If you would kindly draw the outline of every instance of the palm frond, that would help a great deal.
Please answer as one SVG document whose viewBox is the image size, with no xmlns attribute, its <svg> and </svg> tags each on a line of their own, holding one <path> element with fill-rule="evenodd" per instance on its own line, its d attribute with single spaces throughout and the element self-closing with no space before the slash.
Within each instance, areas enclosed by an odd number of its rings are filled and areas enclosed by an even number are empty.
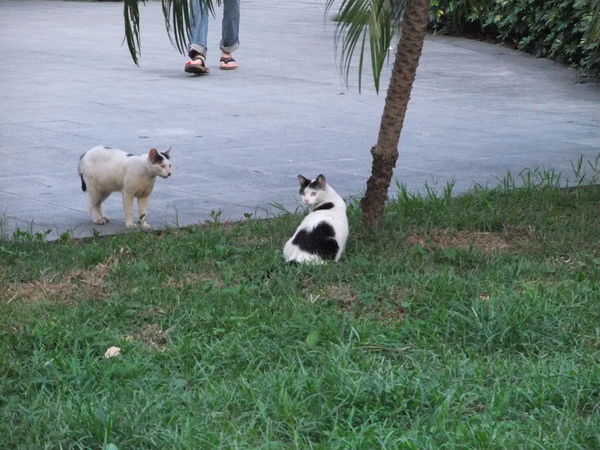
<svg viewBox="0 0 600 450">
<path fill-rule="evenodd" d="M 407 1 L 403 0 L 342 0 L 336 17 L 337 23 L 335 38 L 335 46 L 340 49 L 340 62 L 347 83 L 353 58 L 358 49 L 359 55 L 359 91 L 361 90 L 362 80 L 362 74 L 367 42 L 369 46 L 375 89 L 379 92 L 381 74 L 395 29 L 399 25 L 403 9 Z M 326 13 L 334 6 L 335 0 L 326 0 Z"/>
<path fill-rule="evenodd" d="M 124 0 L 124 11 L 125 33 L 124 41 L 126 42 L 132 58 L 135 64 L 139 65 L 138 55 L 139 57 L 141 55 L 140 36 L 140 26 L 139 5 L 139 1 L 142 1 L 145 5 L 145 0 Z"/>
<path fill-rule="evenodd" d="M 591 19 L 586 38 L 587 42 L 598 42 L 597 52 L 600 48 L 600 0 L 592 0 L 590 5 L 591 9 Z"/>
<path fill-rule="evenodd" d="M 213 16 L 215 15 L 214 4 L 220 5 L 223 0 L 162 0 L 162 7 L 167 33 L 172 44 L 177 48 L 180 53 L 186 54 L 190 35 L 190 28 L 193 24 L 192 7 L 206 8 Z M 139 66 L 139 57 L 141 56 L 139 3 L 142 2 L 145 6 L 146 0 L 124 0 L 125 35 L 124 40 L 127 44 L 130 53 L 135 64 Z"/>
<path fill-rule="evenodd" d="M 213 17 L 215 16 L 214 4 L 213 0 L 162 0 L 162 8 L 167 32 L 172 45 L 177 48 L 179 52 L 183 54 L 187 53 L 187 48 L 190 38 L 190 28 L 193 24 L 192 8 L 206 8 Z M 219 6 L 223 0 L 215 0 Z"/>
</svg>

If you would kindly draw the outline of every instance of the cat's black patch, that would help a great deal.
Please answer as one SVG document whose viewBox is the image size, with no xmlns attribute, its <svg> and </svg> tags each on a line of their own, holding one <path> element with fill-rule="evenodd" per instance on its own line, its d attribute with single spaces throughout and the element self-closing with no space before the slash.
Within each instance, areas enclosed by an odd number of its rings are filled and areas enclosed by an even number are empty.
<svg viewBox="0 0 600 450">
<path fill-rule="evenodd" d="M 126 156 L 129 157 L 136 156 L 133 154 L 129 153 L 128 152 Z"/>
<path fill-rule="evenodd" d="M 161 152 L 160 155 L 161 155 L 168 160 L 170 160 L 170 156 L 168 154 L 164 153 Z"/>
<path fill-rule="evenodd" d="M 299 193 L 301 194 L 299 195 L 304 195 L 304 192 L 307 187 L 309 187 L 310 183 L 311 183 L 310 180 L 307 179 L 299 175 L 300 185 L 301 185 Z"/>
<path fill-rule="evenodd" d="M 156 152 L 152 158 L 152 160 L 151 160 L 153 164 L 159 164 L 166 158 L 160 153 Z"/>
<path fill-rule="evenodd" d="M 339 245 L 335 239 L 335 231 L 329 223 L 321 222 L 314 229 L 309 232 L 303 229 L 299 230 L 292 242 L 293 244 L 298 246 L 301 250 L 311 254 L 315 254 L 326 260 L 335 258 L 339 249 Z"/>
<path fill-rule="evenodd" d="M 309 187 L 310 187 L 316 190 L 320 190 L 318 189 L 324 190 L 326 187 L 326 182 L 325 178 L 323 174 L 320 174 L 315 180 L 310 183 Z"/>
<path fill-rule="evenodd" d="M 316 179 L 315 180 L 311 182 L 308 186 L 316 190 L 320 188 L 320 186 Z"/>
<path fill-rule="evenodd" d="M 317 178 L 313 181 L 307 180 L 305 178 L 305 181 L 301 183 L 300 194 L 300 195 L 304 195 L 304 192 L 306 188 L 310 188 L 315 190 L 324 189 L 324 184 L 323 186 L 322 181 Z"/>
<path fill-rule="evenodd" d="M 315 208 L 313 211 L 324 210 L 328 210 L 334 208 L 335 205 L 331 202 L 327 202 L 325 203 L 324 203 Z"/>
</svg>

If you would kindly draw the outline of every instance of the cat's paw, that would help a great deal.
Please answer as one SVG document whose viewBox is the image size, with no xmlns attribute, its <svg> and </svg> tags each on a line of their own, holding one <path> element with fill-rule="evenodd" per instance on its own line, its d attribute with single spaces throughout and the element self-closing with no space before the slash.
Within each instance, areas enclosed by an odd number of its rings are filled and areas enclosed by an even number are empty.
<svg viewBox="0 0 600 450">
<path fill-rule="evenodd" d="M 141 226 L 141 229 L 147 231 L 152 229 L 150 225 L 144 222 Z"/>
<path fill-rule="evenodd" d="M 107 223 L 110 221 L 109 217 L 105 216 L 98 216 L 100 217 L 93 218 L 93 222 L 97 224 L 102 225 Z"/>
<path fill-rule="evenodd" d="M 138 225 L 132 222 L 128 222 L 130 223 L 126 223 L 126 228 L 129 229 L 137 229 Z"/>
</svg>

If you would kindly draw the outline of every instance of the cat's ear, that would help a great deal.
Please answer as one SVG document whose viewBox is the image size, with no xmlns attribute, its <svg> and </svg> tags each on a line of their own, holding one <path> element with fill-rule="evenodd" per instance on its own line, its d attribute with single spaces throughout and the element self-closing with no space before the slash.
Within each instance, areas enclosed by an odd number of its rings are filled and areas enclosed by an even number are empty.
<svg viewBox="0 0 600 450">
<path fill-rule="evenodd" d="M 170 152 L 172 147 L 168 147 L 170 148 L 161 154 L 163 155 L 168 159 L 170 159 Z"/>
<path fill-rule="evenodd" d="M 155 149 L 151 149 L 148 155 L 148 160 L 152 163 L 156 163 L 161 161 L 162 160 L 162 156 L 160 156 L 159 152 Z"/>
<path fill-rule="evenodd" d="M 298 179 L 300 183 L 301 187 L 305 187 L 309 185 L 310 184 L 310 180 L 309 180 L 303 176 L 302 175 L 298 175 Z"/>
<path fill-rule="evenodd" d="M 325 189 L 327 184 L 325 176 L 322 174 L 321 174 L 316 178 L 315 183 L 320 189 Z"/>
</svg>

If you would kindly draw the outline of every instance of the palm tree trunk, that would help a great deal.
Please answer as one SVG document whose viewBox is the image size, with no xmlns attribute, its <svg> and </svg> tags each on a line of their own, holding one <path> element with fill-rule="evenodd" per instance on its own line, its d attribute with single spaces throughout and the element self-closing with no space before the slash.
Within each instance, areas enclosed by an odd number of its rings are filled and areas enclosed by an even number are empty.
<svg viewBox="0 0 600 450">
<path fill-rule="evenodd" d="M 367 189 L 365 195 L 361 200 L 361 208 L 363 212 L 363 224 L 370 226 L 380 224 L 388 191 L 399 154 L 398 145 L 410 95 L 423 45 L 428 21 L 429 0 L 414 0 L 406 12 L 403 19 L 390 81 L 386 97 L 377 144 L 371 150 L 373 157 L 371 176 L 367 182 Z"/>
</svg>

